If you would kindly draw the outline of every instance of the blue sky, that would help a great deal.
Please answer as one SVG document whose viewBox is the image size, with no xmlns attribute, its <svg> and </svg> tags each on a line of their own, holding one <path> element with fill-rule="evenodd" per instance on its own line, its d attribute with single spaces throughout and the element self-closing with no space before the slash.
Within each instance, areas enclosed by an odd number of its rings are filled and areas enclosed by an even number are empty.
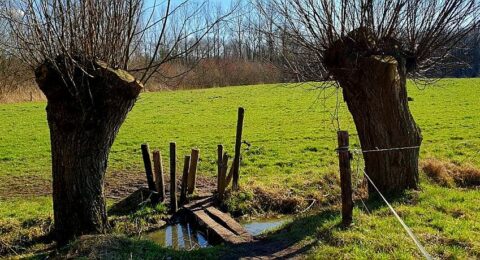
<svg viewBox="0 0 480 260">
<path fill-rule="evenodd" d="M 233 3 L 238 3 L 238 1 L 242 1 L 244 3 L 251 0 L 187 0 L 188 2 L 193 3 L 198 2 L 196 3 L 201 3 L 208 2 L 211 7 L 210 11 L 214 12 L 215 8 L 214 8 L 218 3 L 222 3 L 222 8 L 225 12 L 226 11 L 231 9 Z M 145 8 L 148 8 L 152 6 L 153 6 L 155 2 L 157 5 L 158 10 L 163 10 L 166 6 L 167 0 L 144 0 L 145 2 Z M 186 1 L 184 0 L 172 0 L 172 8 L 177 5 Z"/>
<path fill-rule="evenodd" d="M 208 0 L 209 2 L 214 3 L 221 3 L 225 5 L 225 6 L 229 6 L 233 0 Z M 147 4 L 151 5 L 156 1 L 154 0 L 144 0 L 148 3 Z M 184 2 L 184 0 L 172 0 L 173 4 L 178 3 Z M 191 0 L 189 1 L 194 1 L 203 2 L 203 0 Z M 157 0 L 157 4 L 158 3 L 161 1 L 166 1 L 164 0 Z"/>
</svg>

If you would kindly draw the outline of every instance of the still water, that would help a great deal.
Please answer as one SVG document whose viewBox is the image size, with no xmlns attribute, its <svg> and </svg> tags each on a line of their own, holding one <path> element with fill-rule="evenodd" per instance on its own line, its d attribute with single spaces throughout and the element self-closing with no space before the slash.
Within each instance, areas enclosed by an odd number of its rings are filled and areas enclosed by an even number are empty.
<svg viewBox="0 0 480 260">
<path fill-rule="evenodd" d="M 169 225 L 159 230 L 146 234 L 145 238 L 152 240 L 158 244 L 165 247 L 170 247 L 174 249 L 184 249 L 189 250 L 197 248 L 203 248 L 209 246 L 208 242 L 205 235 L 199 231 L 195 229 L 193 229 L 189 223 L 179 223 L 177 224 Z"/>
<path fill-rule="evenodd" d="M 242 225 L 251 235 L 256 236 L 268 231 L 270 231 L 279 227 L 285 223 L 288 219 L 257 219 L 253 221 L 243 222 L 241 223 Z"/>
<path fill-rule="evenodd" d="M 149 239 L 162 246 L 177 249 L 189 250 L 208 247 L 210 245 L 205 235 L 200 231 L 195 229 L 188 223 L 179 223 L 166 226 L 165 228 L 149 233 L 145 234 L 145 238 Z M 255 236 L 265 232 L 279 227 L 289 219 L 282 218 L 284 219 L 257 219 L 250 221 L 245 221 L 240 224 L 251 234 Z"/>
</svg>

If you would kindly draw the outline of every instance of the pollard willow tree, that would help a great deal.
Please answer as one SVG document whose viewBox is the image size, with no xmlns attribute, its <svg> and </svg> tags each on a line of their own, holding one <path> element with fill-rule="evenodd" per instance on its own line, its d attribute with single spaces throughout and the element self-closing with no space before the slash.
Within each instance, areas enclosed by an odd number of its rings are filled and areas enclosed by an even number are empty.
<svg viewBox="0 0 480 260">
<path fill-rule="evenodd" d="M 163 65 L 192 52 L 214 24 L 218 23 L 224 16 L 211 19 L 205 18 L 205 3 L 184 1 L 173 4 L 169 1 L 119 0 L 7 0 L 2 2 L 2 19 L 7 22 L 9 34 L 14 43 L 5 47 L 19 56 L 35 70 L 35 77 L 38 85 L 47 98 L 47 117 L 50 130 L 52 157 L 54 227 L 57 243 L 63 244 L 80 235 L 92 233 L 104 233 L 109 228 L 105 203 L 104 182 L 109 152 L 120 127 L 133 106 L 143 86 L 150 78 L 162 75 Z M 174 15 L 181 11 L 182 16 Z M 178 48 L 181 42 L 183 49 Z"/>
<path fill-rule="evenodd" d="M 335 81 L 343 90 L 343 97 L 353 117 L 363 150 L 372 150 L 398 148 L 406 149 L 381 152 L 364 153 L 366 171 L 380 190 L 386 193 L 397 193 L 412 188 L 417 188 L 419 180 L 418 167 L 419 150 L 422 140 L 422 135 L 409 110 L 406 82 L 409 76 L 418 77 L 445 61 L 458 42 L 478 24 L 478 16 L 479 4 L 477 0 L 360 0 L 356 1 L 344 0 L 273 0 L 276 11 L 274 22 L 281 35 L 287 35 L 292 47 L 283 53 L 289 71 L 302 81 Z M 373 191 L 371 184 L 368 190 Z M 260 11 L 264 9 L 260 3 Z"/>
</svg>

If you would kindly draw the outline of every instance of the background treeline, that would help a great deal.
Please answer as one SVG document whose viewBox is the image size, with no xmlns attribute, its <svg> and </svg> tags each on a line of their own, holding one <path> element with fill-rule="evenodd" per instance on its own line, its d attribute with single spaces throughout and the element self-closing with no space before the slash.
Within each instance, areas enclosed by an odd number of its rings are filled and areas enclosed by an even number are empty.
<svg viewBox="0 0 480 260">
<path fill-rule="evenodd" d="M 187 11 L 182 15 L 181 10 L 171 17 L 172 26 L 165 38 L 164 49 L 173 49 L 172 53 L 167 54 L 174 58 L 166 64 L 147 86 L 147 90 L 217 87 L 221 86 L 284 82 L 296 81 L 296 76 L 287 72 L 285 59 L 286 55 L 291 55 L 296 48 L 282 32 L 281 21 L 276 24 L 271 23 L 276 20 L 275 8 L 270 5 L 268 0 L 240 0 L 227 5 L 221 1 L 198 8 L 199 12 L 194 18 L 187 16 Z M 13 48 L 0 48 L 0 101 L 37 99 L 42 97 L 36 89 L 32 69 L 9 52 Z M 458 43 L 458 48 L 452 53 L 450 60 L 456 66 L 437 66 L 425 74 L 432 77 L 480 77 L 480 28 L 471 32 L 467 38 Z M 207 35 L 202 35 L 205 30 L 198 30 L 198 34 L 192 32 L 191 28 L 201 25 L 200 19 L 212 19 L 221 15 L 227 10 L 234 10 L 232 14 L 209 29 Z M 156 46 L 148 42 L 142 42 L 134 62 L 141 63 L 149 59 L 149 55 Z M 3 31 L 0 20 L 0 37 L 4 38 L 3 42 L 8 42 L 8 33 Z M 174 48 L 170 48 L 169 44 L 175 44 Z"/>
<path fill-rule="evenodd" d="M 449 69 L 434 68 L 435 74 L 434 72 L 433 76 L 444 77 L 480 77 L 480 26 L 473 31 L 464 39 L 460 42 L 458 48 L 454 49 L 454 50 L 449 60 L 451 60 L 453 64 L 458 64 L 457 66 L 453 66 Z"/>
</svg>

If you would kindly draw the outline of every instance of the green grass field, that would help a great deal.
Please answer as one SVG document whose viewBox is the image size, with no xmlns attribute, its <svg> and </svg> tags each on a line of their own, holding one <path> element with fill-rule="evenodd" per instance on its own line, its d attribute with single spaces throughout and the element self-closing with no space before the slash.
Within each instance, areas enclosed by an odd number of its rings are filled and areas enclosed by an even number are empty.
<svg viewBox="0 0 480 260">
<path fill-rule="evenodd" d="M 322 198 L 334 193 L 321 185 L 325 174 L 337 173 L 336 142 L 336 106 L 337 94 L 334 88 L 323 92 L 311 85 L 264 85 L 169 92 L 143 93 L 122 127 L 110 154 L 109 173 L 120 172 L 143 175 L 140 145 L 147 141 L 152 148 L 160 148 L 165 160 L 168 156 L 168 143 L 176 140 L 182 158 L 193 146 L 201 149 L 200 174 L 214 177 L 216 170 L 216 144 L 224 144 L 228 151 L 233 154 L 237 108 L 242 105 L 246 110 L 243 138 L 252 145 L 244 151 L 241 172 L 241 185 L 249 187 L 256 186 L 300 197 Z M 24 221 L 51 216 L 51 201 L 45 194 L 50 178 L 50 153 L 49 136 L 44 103 L 0 104 L 0 220 Z M 409 95 L 415 99 L 410 104 L 413 115 L 421 128 L 424 139 L 420 158 L 437 158 L 441 160 L 480 167 L 480 79 L 445 79 L 424 89 L 410 82 Z M 405 199 L 394 203 L 400 214 L 413 229 L 432 254 L 441 257 L 480 257 L 480 191 L 476 189 L 442 188 L 423 178 L 422 190 L 408 195 Z M 338 214 L 331 212 L 302 216 L 292 222 L 290 229 L 296 242 L 309 245 L 309 254 L 318 258 L 346 255 L 350 257 L 407 258 L 419 256 L 419 252 L 384 205 L 374 203 L 372 215 L 362 211 L 360 205 L 355 211 L 356 224 L 352 229 L 344 230 L 336 226 L 339 220 Z M 339 93 L 338 121 L 340 128 L 351 132 L 353 146 L 358 146 L 354 125 Z M 301 225 L 315 225 L 307 231 Z"/>
</svg>

